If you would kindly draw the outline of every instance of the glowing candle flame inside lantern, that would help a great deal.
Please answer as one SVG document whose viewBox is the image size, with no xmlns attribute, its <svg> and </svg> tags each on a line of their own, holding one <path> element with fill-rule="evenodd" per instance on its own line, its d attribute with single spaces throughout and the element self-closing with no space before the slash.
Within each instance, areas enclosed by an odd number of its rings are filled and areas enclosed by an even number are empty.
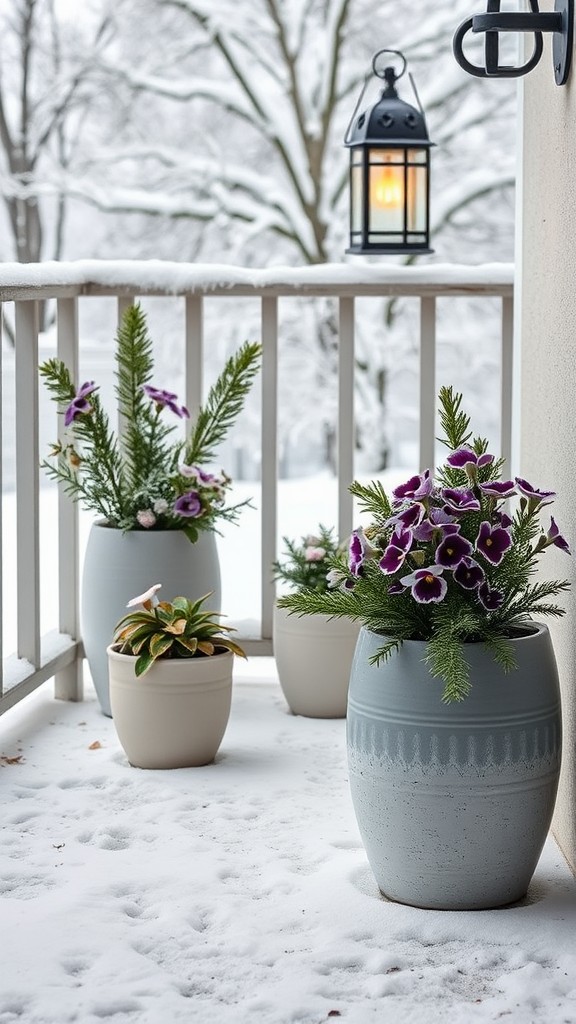
<svg viewBox="0 0 576 1024">
<path fill-rule="evenodd" d="M 403 168 L 396 166 L 385 165 L 378 168 L 373 168 L 372 173 L 371 204 L 382 209 L 396 209 L 402 207 L 404 203 L 404 175 Z"/>
</svg>

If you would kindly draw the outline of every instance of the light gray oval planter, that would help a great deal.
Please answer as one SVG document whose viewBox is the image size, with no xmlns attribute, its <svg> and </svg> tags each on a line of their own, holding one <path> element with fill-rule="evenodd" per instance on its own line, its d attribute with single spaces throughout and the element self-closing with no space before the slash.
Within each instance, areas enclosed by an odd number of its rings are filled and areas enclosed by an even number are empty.
<svg viewBox="0 0 576 1024">
<path fill-rule="evenodd" d="M 220 568 L 214 532 L 201 532 L 197 542 L 191 543 L 182 531 L 121 531 L 97 523 L 92 526 L 88 540 L 83 570 L 81 606 L 82 639 L 91 674 L 101 707 L 105 715 L 111 716 L 106 648 L 111 643 L 116 622 L 127 612 L 126 605 L 130 599 L 144 592 L 155 583 L 163 583 L 158 598 L 170 601 L 178 595 L 196 599 L 212 591 L 209 608 L 220 612 L 221 604 Z"/>
<path fill-rule="evenodd" d="M 281 689 L 293 714 L 317 718 L 343 718 L 346 714 L 350 670 L 360 627 L 358 623 L 344 618 L 333 619 L 321 614 L 305 615 L 289 614 L 288 610 L 274 605 L 273 638 L 274 653 Z"/>
<path fill-rule="evenodd" d="M 516 901 L 525 895 L 550 827 L 559 776 L 561 749 L 561 711 L 556 663 L 547 627 L 535 623 L 536 633 L 513 641 L 518 669 L 505 674 L 482 644 L 467 644 L 466 653 L 471 668 L 472 690 L 469 698 L 456 704 L 441 703 L 442 681 L 431 677 L 423 661 L 425 643 L 410 640 L 384 664 L 370 665 L 369 658 L 381 645 L 383 638 L 363 628 L 360 634 L 351 673 L 347 726 L 350 781 L 354 807 L 369 862 L 382 894 L 394 900 L 420 907 L 442 909 L 476 909 L 496 907 Z"/>
<path fill-rule="evenodd" d="M 132 766 L 149 769 L 168 769 L 202 766 L 213 761 L 224 735 L 230 714 L 234 655 L 228 650 L 210 657 L 197 657 L 178 659 L 158 659 L 144 676 L 136 677 L 134 669 L 137 658 L 119 653 L 110 646 L 107 651 L 110 669 L 110 695 L 115 729 Z"/>
</svg>

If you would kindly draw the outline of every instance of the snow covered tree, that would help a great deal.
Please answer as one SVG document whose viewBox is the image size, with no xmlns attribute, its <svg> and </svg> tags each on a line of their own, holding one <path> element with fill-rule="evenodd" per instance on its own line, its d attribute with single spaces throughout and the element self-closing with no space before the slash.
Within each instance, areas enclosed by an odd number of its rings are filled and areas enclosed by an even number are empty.
<svg viewBox="0 0 576 1024">
<path fill-rule="evenodd" d="M 22 262 L 38 261 L 42 258 L 57 258 L 61 255 L 67 197 L 62 192 L 50 202 L 46 188 L 38 185 L 50 168 L 67 168 L 73 164 L 74 152 L 79 145 L 86 113 L 101 85 L 101 77 L 95 72 L 98 51 L 106 45 L 111 25 L 109 17 L 103 14 L 88 31 L 87 39 L 72 22 L 58 15 L 53 0 L 14 0 L 0 11 L 0 23 L 2 27 L 2 53 L 0 59 L 0 159 L 3 166 L 2 196 L 8 217 L 10 245 L 4 248 L 3 256 Z"/>
<path fill-rule="evenodd" d="M 316 263 L 339 259 L 345 245 L 348 163 L 341 141 L 375 49 L 387 46 L 403 50 L 416 74 L 431 133 L 438 147 L 434 154 L 433 232 L 436 245 L 450 250 L 453 224 L 471 226 L 464 212 L 484 196 L 509 190 L 514 181 L 514 147 L 497 145 L 499 137 L 510 130 L 514 91 L 503 104 L 502 83 L 477 83 L 458 68 L 451 54 L 451 34 L 470 6 L 467 0 L 440 7 L 434 0 L 421 0 L 418 19 L 398 0 L 150 0 L 138 3 L 140 19 L 158 17 L 154 49 L 147 62 L 132 62 L 126 49 L 121 74 L 138 95 L 171 101 L 189 111 L 189 141 L 184 146 L 176 133 L 169 145 L 148 135 L 147 145 L 129 145 L 123 160 L 141 161 L 131 196 L 109 178 L 106 193 L 94 187 L 92 198 L 104 208 L 125 209 L 172 218 L 187 218 L 210 224 L 220 239 L 223 232 L 233 260 L 250 263 L 261 239 L 275 240 L 274 261 Z M 499 236 L 499 218 L 493 202 L 482 210 L 491 237 Z M 485 171 L 478 171 L 478 154 L 485 151 L 487 133 L 494 137 Z"/>
</svg>

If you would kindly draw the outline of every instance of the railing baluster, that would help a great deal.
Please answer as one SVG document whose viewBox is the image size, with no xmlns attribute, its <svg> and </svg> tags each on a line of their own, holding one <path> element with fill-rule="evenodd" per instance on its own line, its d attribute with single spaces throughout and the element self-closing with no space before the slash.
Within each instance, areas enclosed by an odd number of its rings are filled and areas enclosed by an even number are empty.
<svg viewBox="0 0 576 1024">
<path fill-rule="evenodd" d="M 502 298 L 501 375 L 501 452 L 504 459 L 503 473 L 506 480 L 512 472 L 512 442 L 513 420 L 513 378 L 514 370 L 513 361 L 514 339 L 514 298 Z"/>
<path fill-rule="evenodd" d="M 278 300 L 274 297 L 266 297 L 262 299 L 261 314 L 263 355 L 262 360 L 262 407 L 261 518 L 262 540 L 261 557 L 262 603 L 261 607 L 262 625 L 262 638 L 267 639 L 272 637 L 272 621 L 275 586 L 271 578 L 271 566 L 276 556 L 277 510 L 277 394 L 278 354 L 277 350 L 278 334 Z"/>
<path fill-rule="evenodd" d="M 353 503 L 348 488 L 354 476 L 354 437 L 355 427 L 354 404 L 354 299 L 350 297 L 342 297 L 339 301 L 339 342 L 338 387 L 339 400 L 338 411 L 338 531 L 339 539 L 343 540 L 351 533 L 353 524 Z"/>
<path fill-rule="evenodd" d="M 39 668 L 41 659 L 40 638 L 39 508 L 38 371 L 38 310 L 36 301 L 16 302 L 15 324 L 16 340 L 15 355 L 16 431 L 17 583 L 17 655 Z"/>
<path fill-rule="evenodd" d="M 3 429 L 3 391 L 4 369 L 2 332 L 3 316 L 3 308 L 0 302 L 0 699 L 4 692 L 3 654 L 4 646 L 3 613 L 3 589 L 2 582 L 4 578 L 3 565 L 3 520 L 4 488 L 3 465 L 4 442 Z"/>
<path fill-rule="evenodd" d="M 422 297 L 420 301 L 420 413 L 419 436 L 419 471 L 428 468 L 433 469 L 435 464 L 435 376 L 436 354 L 436 299 L 432 297 Z"/>
<path fill-rule="evenodd" d="M 203 325 L 203 296 L 195 294 L 186 298 L 185 309 L 185 403 L 190 413 L 192 423 L 194 423 L 202 401 L 203 387 L 203 342 L 204 338 Z"/>
<path fill-rule="evenodd" d="M 63 485 L 59 483 L 58 506 L 58 529 L 59 549 L 58 554 L 59 576 L 59 631 L 77 639 L 80 633 L 79 594 L 79 528 L 78 505 L 65 494 Z M 57 348 L 58 356 L 70 370 L 73 380 L 78 382 L 78 305 L 76 299 L 58 299 L 57 304 Z M 55 675 L 55 697 L 64 700 L 80 701 L 83 697 L 83 659 L 78 659 Z M 58 419 L 58 437 L 62 442 L 65 431 L 61 415 Z"/>
</svg>

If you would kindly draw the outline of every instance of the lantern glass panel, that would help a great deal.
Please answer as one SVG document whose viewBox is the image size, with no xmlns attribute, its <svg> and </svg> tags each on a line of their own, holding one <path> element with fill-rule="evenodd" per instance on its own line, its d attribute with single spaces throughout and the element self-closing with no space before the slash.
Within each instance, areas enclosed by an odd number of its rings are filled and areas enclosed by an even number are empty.
<svg viewBox="0 0 576 1024">
<path fill-rule="evenodd" d="M 371 148 L 369 152 L 369 162 L 372 164 L 403 164 L 405 161 L 405 151 L 403 148 L 397 149 L 389 149 Z"/>
<path fill-rule="evenodd" d="M 404 227 L 405 168 L 403 164 L 384 162 L 386 163 L 371 164 L 369 168 L 369 198 L 370 216 L 369 229 L 371 233 L 390 232 L 402 232 Z"/>
<path fill-rule="evenodd" d="M 427 161 L 427 154 L 429 152 L 425 149 L 412 149 L 408 151 L 408 163 L 412 164 L 413 163 L 425 164 Z"/>
<path fill-rule="evenodd" d="M 407 170 L 407 185 L 408 191 L 407 214 L 407 231 L 412 232 L 425 232 L 427 226 L 426 222 L 427 200 L 427 168 L 410 166 Z"/>
<path fill-rule="evenodd" d="M 351 151 L 351 163 L 355 165 L 363 163 L 363 150 L 358 148 L 353 148 Z"/>
</svg>

